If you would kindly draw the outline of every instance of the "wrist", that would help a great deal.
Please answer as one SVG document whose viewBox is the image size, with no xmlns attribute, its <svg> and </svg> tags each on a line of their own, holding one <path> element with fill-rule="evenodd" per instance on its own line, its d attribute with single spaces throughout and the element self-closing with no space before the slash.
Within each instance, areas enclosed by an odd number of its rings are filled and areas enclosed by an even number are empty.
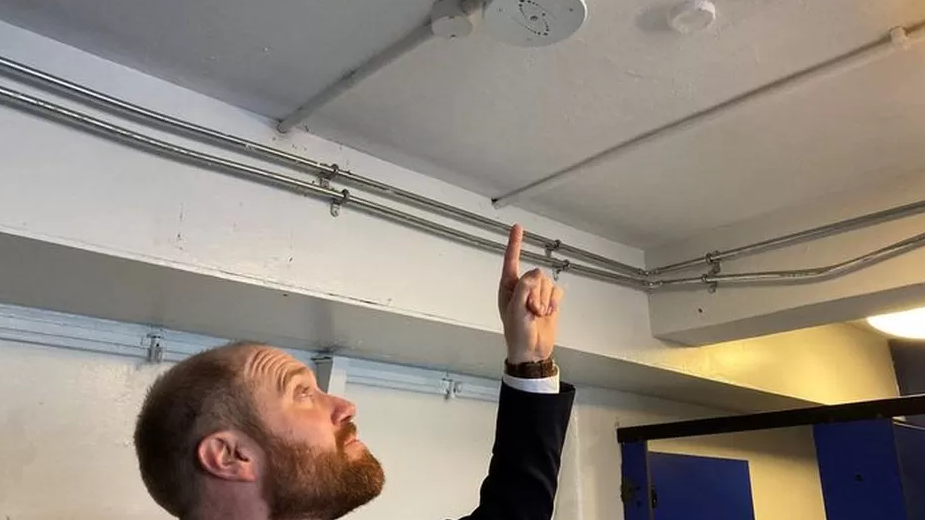
<svg viewBox="0 0 925 520">
<path fill-rule="evenodd" d="M 521 361 L 509 359 L 505 361 L 505 373 L 510 376 L 523 379 L 538 379 L 556 376 L 559 372 L 558 367 L 554 360 L 550 357 L 545 359 L 533 361 Z"/>
<path fill-rule="evenodd" d="M 512 351 L 510 348 L 507 352 L 506 363 L 516 364 L 527 363 L 536 363 L 546 361 L 552 357 L 552 353 L 546 353 L 546 354 L 526 349 L 522 349 L 525 351 Z"/>
</svg>

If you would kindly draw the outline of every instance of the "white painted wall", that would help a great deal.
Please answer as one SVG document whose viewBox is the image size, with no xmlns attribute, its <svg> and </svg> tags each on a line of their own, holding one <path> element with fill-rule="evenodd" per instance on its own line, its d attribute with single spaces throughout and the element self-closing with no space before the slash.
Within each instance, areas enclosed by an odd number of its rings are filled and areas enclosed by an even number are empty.
<svg viewBox="0 0 925 520">
<path fill-rule="evenodd" d="M 857 319 L 876 314 L 925 304 L 925 249 L 921 249 L 843 277 L 815 284 L 766 287 L 722 288 L 714 294 L 701 291 L 659 293 L 652 296 L 650 306 L 654 334 L 690 344 L 708 344 Z M 925 199 L 925 176 L 918 170 L 877 187 L 843 193 L 834 185 L 831 194 L 804 207 L 788 209 L 691 237 L 687 240 L 647 251 L 647 265 L 654 266 L 702 255 L 709 251 L 722 250 L 835 222 Z M 867 253 L 919 234 L 925 229 L 925 214 L 770 252 L 723 263 L 723 273 L 805 268 L 832 264 Z"/>
<path fill-rule="evenodd" d="M 337 220 L 329 216 L 327 204 L 229 176 L 173 162 L 0 106 L 0 157 L 0 232 L 279 290 L 384 309 L 391 312 L 497 332 L 500 328 L 493 302 L 501 258 L 441 240 L 345 209 Z M 142 105 L 322 161 L 337 163 L 361 173 L 508 222 L 519 221 L 533 230 L 629 263 L 642 264 L 643 253 L 513 208 L 496 212 L 484 198 L 300 131 L 285 139 L 274 132 L 270 122 L 225 104 L 0 22 L 0 46 L 6 56 Z M 559 343 L 572 348 L 771 392 L 804 397 L 799 382 L 783 385 L 772 374 L 789 370 L 797 359 L 809 358 L 808 366 L 843 370 L 845 365 L 831 362 L 828 350 L 801 350 L 803 358 L 767 356 L 761 372 L 740 364 L 716 368 L 725 351 L 690 351 L 681 356 L 651 335 L 648 302 L 645 294 L 565 273 L 560 281 L 567 293 Z M 55 97 L 1 78 L 0 83 L 54 99 Z M 685 318 L 667 311 L 668 318 L 658 317 L 664 329 L 676 317 L 683 325 Z"/>
<path fill-rule="evenodd" d="M 166 365 L 152 366 L 135 359 L 104 354 L 81 352 L 2 340 L 0 344 L 0 396 L 0 449 L 0 517 L 20 520 L 83 519 L 124 519 L 151 520 L 168 518 L 149 498 L 137 474 L 132 443 L 133 422 L 147 386 Z M 476 505 L 478 486 L 486 471 L 493 435 L 495 403 L 468 399 L 445 400 L 440 396 L 348 384 L 345 395 L 359 405 L 358 423 L 363 438 L 386 465 L 388 484 L 382 497 L 354 515 L 356 519 L 423 518 L 453 518 L 465 514 Z M 626 425 L 716 415 L 724 412 L 622 393 L 583 387 L 580 391 L 565 451 L 556 517 L 561 520 L 605 520 L 622 518 L 622 505 L 619 499 L 620 461 L 614 430 L 617 420 Z M 821 519 L 821 497 L 811 440 L 806 430 L 742 435 L 734 438 L 655 443 L 654 449 L 750 459 L 758 520 Z M 777 499 L 785 492 L 787 501 Z"/>
</svg>

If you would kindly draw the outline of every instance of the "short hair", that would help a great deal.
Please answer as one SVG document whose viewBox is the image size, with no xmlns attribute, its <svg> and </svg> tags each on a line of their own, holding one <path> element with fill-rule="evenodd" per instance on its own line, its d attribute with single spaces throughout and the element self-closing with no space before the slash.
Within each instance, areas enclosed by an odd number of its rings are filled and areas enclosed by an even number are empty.
<svg viewBox="0 0 925 520">
<path fill-rule="evenodd" d="M 187 516 L 196 505 L 198 494 L 197 481 L 203 471 L 198 460 L 198 445 L 204 437 L 221 430 L 236 429 L 258 438 L 262 430 L 253 403 L 251 387 L 245 382 L 243 368 L 248 353 L 264 345 L 256 342 L 239 341 L 196 354 L 172 367 L 157 378 L 149 389 L 136 422 L 134 441 L 141 476 L 148 491 L 154 500 L 169 513 L 177 517 Z"/>
</svg>

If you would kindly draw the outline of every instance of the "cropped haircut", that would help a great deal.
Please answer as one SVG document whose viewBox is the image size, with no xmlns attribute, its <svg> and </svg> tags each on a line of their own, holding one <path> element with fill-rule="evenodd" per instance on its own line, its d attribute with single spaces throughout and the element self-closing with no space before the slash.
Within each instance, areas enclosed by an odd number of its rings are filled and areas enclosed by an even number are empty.
<svg viewBox="0 0 925 520">
<path fill-rule="evenodd" d="M 188 515 L 197 504 L 199 476 L 204 474 L 198 459 L 198 446 L 202 439 L 213 433 L 224 430 L 238 430 L 259 440 L 263 430 L 253 402 L 253 390 L 244 378 L 244 367 L 249 353 L 263 345 L 258 343 L 241 341 L 199 353 L 177 364 L 158 377 L 149 390 L 137 419 L 134 435 L 134 441 L 140 472 L 145 485 L 152 498 L 169 513 L 180 518 Z"/>
</svg>

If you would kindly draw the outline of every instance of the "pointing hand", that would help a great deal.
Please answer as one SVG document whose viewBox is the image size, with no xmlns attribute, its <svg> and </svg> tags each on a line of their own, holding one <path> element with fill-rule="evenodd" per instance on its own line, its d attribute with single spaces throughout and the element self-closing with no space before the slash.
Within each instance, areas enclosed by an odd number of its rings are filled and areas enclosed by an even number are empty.
<svg viewBox="0 0 925 520">
<path fill-rule="evenodd" d="M 541 361 L 551 357 L 555 344 L 560 304 L 563 294 L 562 289 L 538 268 L 530 271 L 521 276 L 519 263 L 524 231 L 520 225 L 514 225 L 511 230 L 504 260 L 498 295 L 499 312 L 502 320 L 507 348 L 507 361 L 514 364 Z"/>
</svg>

